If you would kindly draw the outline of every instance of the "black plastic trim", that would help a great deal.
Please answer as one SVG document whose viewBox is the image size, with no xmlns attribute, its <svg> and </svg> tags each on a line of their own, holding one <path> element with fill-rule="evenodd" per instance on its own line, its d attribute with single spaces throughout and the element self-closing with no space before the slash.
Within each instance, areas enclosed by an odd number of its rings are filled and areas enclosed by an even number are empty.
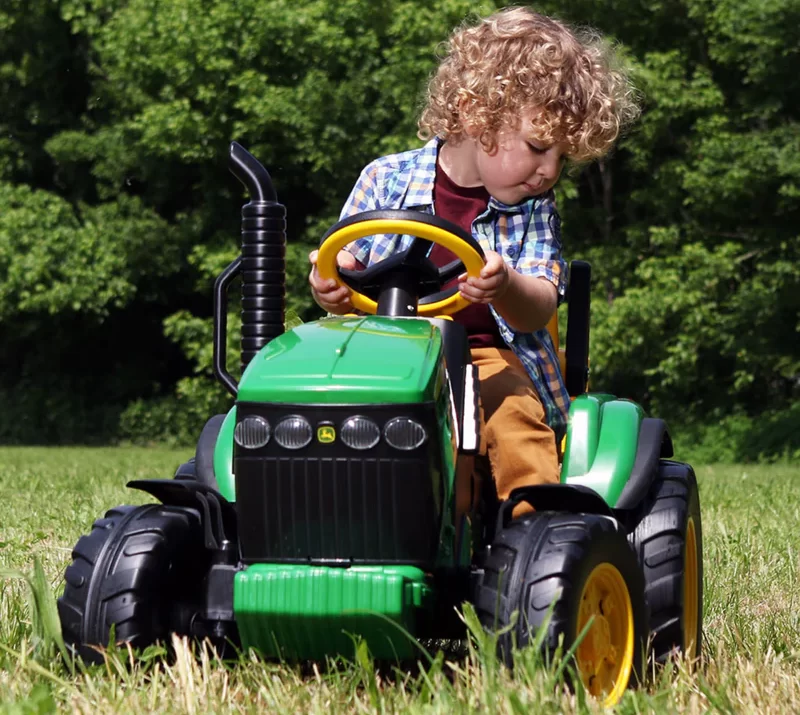
<svg viewBox="0 0 800 715">
<path fill-rule="evenodd" d="M 234 505 L 214 489 L 197 481 L 170 479 L 150 479 L 148 480 L 134 480 L 127 483 L 126 487 L 146 492 L 166 505 L 193 509 L 200 511 L 204 530 L 204 539 L 206 548 L 227 551 L 236 540 L 237 532 L 236 511 Z"/>
<path fill-rule="evenodd" d="M 614 512 L 602 497 L 595 490 L 582 485 L 560 484 L 545 484 L 515 488 L 509 495 L 509 498 L 501 503 L 499 508 L 495 530 L 497 535 L 510 524 L 514 507 L 524 501 L 533 506 L 537 512 L 555 511 L 576 514 L 598 514 L 615 518 Z"/>
<path fill-rule="evenodd" d="M 569 272 L 568 309 L 566 347 L 566 373 L 564 377 L 566 387 L 570 396 L 577 396 L 586 392 L 589 374 L 590 302 L 591 266 L 588 262 L 576 260 L 571 262 Z"/>
<path fill-rule="evenodd" d="M 217 278 L 214 285 L 213 316 L 213 367 L 215 375 L 227 390 L 235 397 L 238 391 L 238 385 L 227 369 L 226 362 L 227 336 L 227 292 L 232 281 L 241 271 L 241 256 L 232 261 Z"/>
<path fill-rule="evenodd" d="M 207 421 L 199 437 L 196 449 L 195 462 L 195 468 L 196 478 L 202 483 L 218 491 L 218 484 L 214 470 L 214 452 L 219 434 L 226 415 L 220 414 L 212 417 Z"/>
<path fill-rule="evenodd" d="M 452 388 L 458 422 L 462 425 L 464 410 L 464 391 L 465 371 L 472 363 L 467 334 L 464 326 L 451 320 L 435 318 L 427 318 L 428 322 L 437 327 L 442 334 L 444 358 Z"/>
<path fill-rule="evenodd" d="M 619 509 L 629 509 L 637 507 L 646 496 L 658 471 L 659 459 L 671 457 L 673 453 L 672 442 L 668 432 L 666 423 L 662 420 L 657 418 L 644 418 L 640 426 L 635 461 L 628 481 L 622 491 L 615 507 Z"/>
</svg>

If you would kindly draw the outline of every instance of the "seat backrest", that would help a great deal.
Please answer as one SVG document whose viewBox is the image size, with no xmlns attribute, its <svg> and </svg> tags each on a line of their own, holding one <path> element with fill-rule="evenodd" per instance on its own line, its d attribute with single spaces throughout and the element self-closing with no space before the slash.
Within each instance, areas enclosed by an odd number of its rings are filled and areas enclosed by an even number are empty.
<svg viewBox="0 0 800 715">
<path fill-rule="evenodd" d="M 576 260 L 570 264 L 567 298 L 567 331 L 565 348 L 560 349 L 557 312 L 553 315 L 547 327 L 559 357 L 560 368 L 569 394 L 572 398 L 586 392 L 588 388 L 589 364 L 590 296 L 591 268 L 588 262 Z"/>
</svg>

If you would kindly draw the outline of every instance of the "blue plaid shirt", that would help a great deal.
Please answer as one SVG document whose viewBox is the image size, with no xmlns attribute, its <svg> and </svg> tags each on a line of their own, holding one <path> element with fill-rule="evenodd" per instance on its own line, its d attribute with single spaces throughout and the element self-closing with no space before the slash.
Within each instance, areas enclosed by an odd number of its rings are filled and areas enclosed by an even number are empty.
<svg viewBox="0 0 800 715">
<path fill-rule="evenodd" d="M 546 278 L 556 286 L 561 302 L 566 290 L 566 265 L 561 256 L 560 221 L 551 191 L 515 205 L 506 205 L 491 197 L 486 211 L 474 220 L 471 233 L 484 250 L 497 251 L 509 266 L 523 275 Z M 433 193 L 437 157 L 440 141 L 435 138 L 422 148 L 388 156 L 373 161 L 362 172 L 341 213 L 341 219 L 365 211 L 381 209 L 411 209 L 434 214 Z M 491 312 L 497 322 L 501 336 L 521 361 L 531 378 L 544 406 L 548 422 L 560 440 L 564 432 L 569 404 L 569 397 L 561 375 L 557 354 L 548 330 L 542 329 L 530 334 L 514 331 L 490 304 Z M 408 247 L 412 237 L 404 235 L 375 235 L 356 240 L 346 248 L 363 264 L 368 266 Z"/>
</svg>

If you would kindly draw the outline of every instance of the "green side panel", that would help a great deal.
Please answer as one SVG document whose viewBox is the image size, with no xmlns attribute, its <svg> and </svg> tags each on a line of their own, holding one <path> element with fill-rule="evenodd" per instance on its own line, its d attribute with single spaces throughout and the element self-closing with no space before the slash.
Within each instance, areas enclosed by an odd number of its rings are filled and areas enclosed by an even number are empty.
<svg viewBox="0 0 800 715">
<path fill-rule="evenodd" d="M 612 395 L 604 393 L 581 394 L 571 402 L 567 430 L 565 451 L 562 464 L 561 481 L 566 482 L 568 477 L 580 476 L 588 472 L 594 460 L 596 452 L 600 426 L 600 413 L 603 404 L 616 398 Z"/>
<path fill-rule="evenodd" d="M 353 636 L 358 635 L 365 639 L 373 656 L 380 659 L 408 659 L 420 654 L 414 638 L 417 613 L 432 606 L 431 590 L 424 573 L 417 568 L 405 566 L 395 567 L 371 566 L 343 568 L 300 565 L 257 564 L 237 573 L 234 583 L 234 611 L 243 647 L 256 649 L 268 657 L 321 660 L 327 656 L 342 655 L 351 659 L 354 654 Z"/>
<path fill-rule="evenodd" d="M 615 506 L 620 495 L 629 478 L 634 463 L 638 441 L 639 428 L 644 415 L 640 406 L 631 401 L 611 399 L 600 403 L 595 429 L 596 439 L 587 432 L 585 436 L 585 455 L 590 453 L 592 442 L 595 443 L 593 459 L 588 470 L 581 474 L 575 473 L 584 453 L 581 449 L 562 466 L 563 474 L 562 481 L 570 484 L 590 487 L 600 494 L 611 507 Z M 594 408 L 587 407 L 587 415 L 591 415 Z M 590 421 L 588 430 L 594 425 Z"/>
<path fill-rule="evenodd" d="M 462 520 L 460 538 L 458 545 L 458 559 L 456 563 L 458 567 L 469 569 L 472 563 L 473 557 L 473 544 L 472 525 L 469 519 L 465 516 Z"/>
<path fill-rule="evenodd" d="M 456 429 L 451 407 L 449 390 L 442 389 L 437 404 L 437 419 L 439 432 L 441 440 L 444 498 L 440 535 L 440 543 L 437 555 L 437 566 L 441 568 L 452 567 L 460 554 L 456 553 L 456 530 L 454 520 L 454 503 L 455 479 L 458 453 Z"/>
<path fill-rule="evenodd" d="M 224 420 L 215 444 L 213 462 L 215 475 L 220 492 L 228 501 L 235 502 L 235 481 L 233 471 L 233 435 L 236 419 L 236 407 L 234 406 L 227 414 Z"/>
<path fill-rule="evenodd" d="M 237 400 L 243 401 L 303 404 L 382 403 L 413 403 L 433 400 L 436 372 L 442 348 L 441 332 L 425 319 L 368 316 L 356 318 L 330 318 L 301 325 L 274 339 L 263 348 L 250 363 L 241 378 Z"/>
</svg>

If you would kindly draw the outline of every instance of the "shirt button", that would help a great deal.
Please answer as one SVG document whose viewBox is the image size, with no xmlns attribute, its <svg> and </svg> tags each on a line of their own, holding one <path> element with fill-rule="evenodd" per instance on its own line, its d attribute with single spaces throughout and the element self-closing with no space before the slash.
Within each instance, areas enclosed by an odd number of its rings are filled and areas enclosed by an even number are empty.
<svg viewBox="0 0 800 715">
<path fill-rule="evenodd" d="M 509 245 L 506 250 L 506 254 L 510 257 L 514 257 L 517 253 L 518 248 L 514 245 Z"/>
</svg>

